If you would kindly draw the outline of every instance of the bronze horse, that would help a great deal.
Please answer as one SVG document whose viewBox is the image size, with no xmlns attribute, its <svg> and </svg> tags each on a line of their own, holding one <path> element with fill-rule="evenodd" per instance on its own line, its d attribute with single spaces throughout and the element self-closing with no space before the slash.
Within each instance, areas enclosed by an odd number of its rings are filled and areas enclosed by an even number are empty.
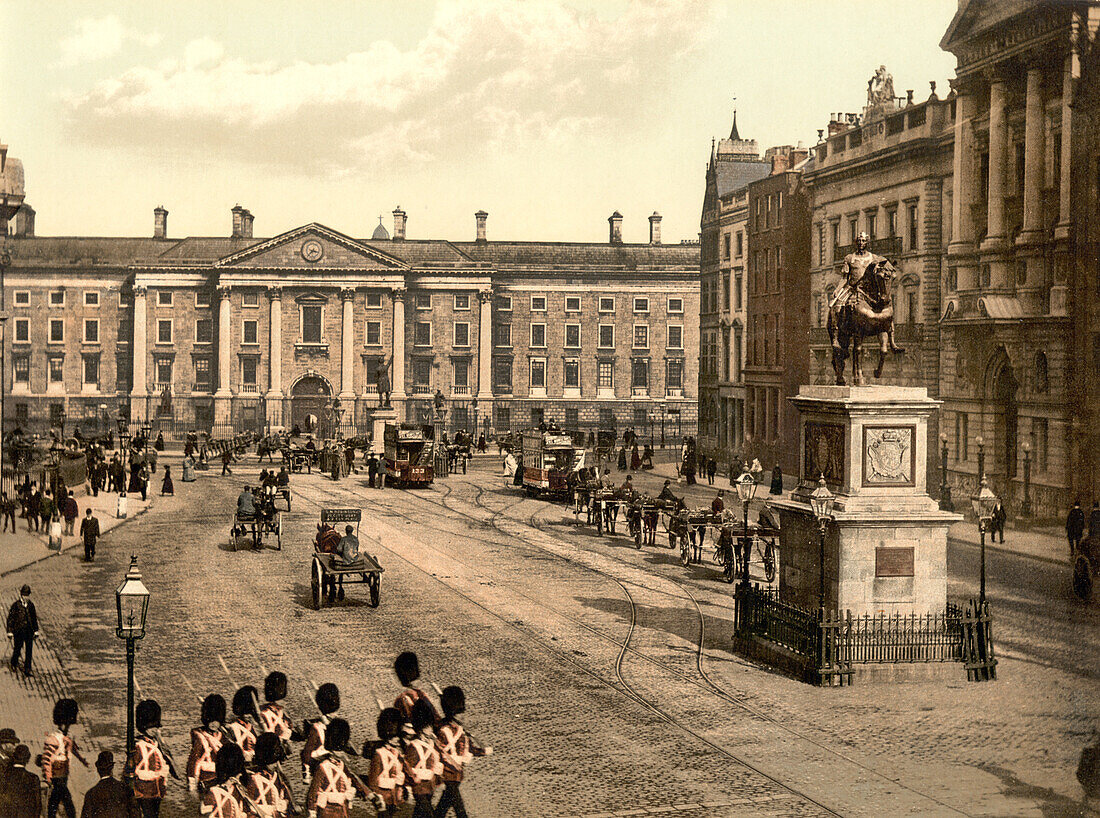
<svg viewBox="0 0 1100 818">
<path fill-rule="evenodd" d="M 834 322 L 834 311 L 830 310 L 827 327 L 833 351 L 832 360 L 837 385 L 845 385 L 844 371 L 846 359 L 851 356 L 853 385 L 863 385 L 861 344 L 864 338 L 877 335 L 880 339 L 879 359 L 873 375 L 876 379 L 882 376 L 887 351 L 899 353 L 905 351 L 894 344 L 894 312 L 889 286 L 897 271 L 889 261 L 883 260 L 869 265 L 855 287 L 855 291 L 838 311 Z"/>
</svg>

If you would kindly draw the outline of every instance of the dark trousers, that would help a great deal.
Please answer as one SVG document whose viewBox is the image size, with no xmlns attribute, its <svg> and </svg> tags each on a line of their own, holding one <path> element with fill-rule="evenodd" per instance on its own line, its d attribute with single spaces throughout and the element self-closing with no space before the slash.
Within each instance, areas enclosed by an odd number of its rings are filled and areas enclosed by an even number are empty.
<svg viewBox="0 0 1100 818">
<path fill-rule="evenodd" d="M 85 561 L 89 561 L 94 560 L 96 548 L 96 543 L 94 539 L 89 540 L 87 538 L 84 542 Z"/>
<path fill-rule="evenodd" d="M 133 800 L 138 806 L 141 818 L 159 818 L 161 799 L 152 799 L 138 798 Z"/>
<path fill-rule="evenodd" d="M 229 468 L 229 461 L 223 461 L 223 466 L 221 474 L 223 476 L 227 474 L 233 474 Z"/>
<path fill-rule="evenodd" d="M 9 508 L 4 510 L 3 515 L 3 531 L 7 533 L 9 522 L 10 520 L 11 531 L 14 533 L 16 529 L 15 526 L 15 515 L 14 508 Z"/>
<path fill-rule="evenodd" d="M 32 663 L 33 644 L 34 638 L 33 632 L 23 631 L 18 631 L 13 634 L 13 650 L 10 664 L 13 670 L 17 667 L 21 651 L 23 651 L 24 659 L 24 672 L 30 672 Z"/>
<path fill-rule="evenodd" d="M 58 812 L 58 807 L 64 805 L 67 814 L 71 818 L 76 818 L 77 814 L 67 783 L 67 778 L 54 778 L 50 787 L 47 805 L 47 818 L 55 818 Z"/>
<path fill-rule="evenodd" d="M 432 794 L 414 794 L 414 806 L 412 818 L 433 818 L 432 798 Z"/>
<path fill-rule="evenodd" d="M 456 818 L 467 818 L 467 814 L 460 790 L 460 782 L 445 782 L 445 789 L 435 809 L 434 818 L 444 818 L 449 810 L 453 807 Z"/>
</svg>

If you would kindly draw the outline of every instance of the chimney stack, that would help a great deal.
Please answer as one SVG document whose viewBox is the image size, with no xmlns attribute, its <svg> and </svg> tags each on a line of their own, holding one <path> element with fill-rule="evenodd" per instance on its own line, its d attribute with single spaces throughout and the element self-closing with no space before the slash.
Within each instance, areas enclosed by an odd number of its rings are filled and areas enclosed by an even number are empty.
<svg viewBox="0 0 1100 818">
<path fill-rule="evenodd" d="M 23 203 L 16 212 L 15 217 L 15 235 L 23 237 L 33 237 L 35 228 L 35 211 L 29 204 Z"/>
<path fill-rule="evenodd" d="M 244 209 L 238 203 L 231 209 L 232 219 L 232 228 L 231 237 L 238 238 L 242 236 L 243 226 L 243 219 Z"/>
<path fill-rule="evenodd" d="M 165 239 L 167 235 L 167 221 L 168 211 L 163 206 L 159 206 L 154 209 L 154 239 Z"/>
<path fill-rule="evenodd" d="M 609 226 L 609 243 L 614 244 L 622 244 L 622 223 L 623 217 L 620 212 L 616 211 L 608 218 Z"/>
<path fill-rule="evenodd" d="M 480 210 L 475 213 L 476 223 L 476 243 L 487 243 L 486 228 L 488 213 L 482 210 Z"/>
<path fill-rule="evenodd" d="M 661 245 L 661 224 L 662 218 L 658 212 L 656 211 L 649 217 L 650 227 L 650 245 Z"/>
<path fill-rule="evenodd" d="M 249 210 L 245 209 L 242 215 L 242 229 L 241 236 L 244 238 L 253 238 L 253 226 L 254 218 Z"/>
<path fill-rule="evenodd" d="M 399 206 L 393 211 L 394 227 L 392 239 L 395 241 L 403 241 L 406 237 L 406 220 L 407 214 Z"/>
</svg>

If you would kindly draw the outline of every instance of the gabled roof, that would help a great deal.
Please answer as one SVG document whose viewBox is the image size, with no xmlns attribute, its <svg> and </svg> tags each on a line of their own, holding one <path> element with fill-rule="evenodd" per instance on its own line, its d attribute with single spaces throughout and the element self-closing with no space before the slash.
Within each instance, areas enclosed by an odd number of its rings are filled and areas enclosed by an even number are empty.
<svg viewBox="0 0 1100 818">
<path fill-rule="evenodd" d="M 672 244 L 668 245 L 544 242 L 493 242 L 456 243 L 457 247 L 473 260 L 486 262 L 503 267 L 561 267 L 594 266 L 623 269 L 684 267 L 697 269 L 700 251 L 699 244 Z"/>
<path fill-rule="evenodd" d="M 219 268 L 245 266 L 256 267 L 292 267 L 310 269 L 332 267 L 335 260 L 338 267 L 361 266 L 392 269 L 408 267 L 401 259 L 332 229 L 316 223 L 311 223 L 250 246 L 221 258 L 214 265 Z M 306 259 L 305 252 L 311 244 L 318 246 L 318 258 Z"/>
<path fill-rule="evenodd" d="M 7 245 L 14 263 L 21 266 L 110 266 L 125 267 L 137 261 L 151 261 L 176 244 L 176 241 L 150 238 L 131 238 L 39 237 L 12 238 Z"/>
<path fill-rule="evenodd" d="M 1046 0 L 960 0 L 959 6 L 940 43 L 940 49 L 951 52 L 955 45 L 1003 22 L 1019 15 L 1049 4 Z"/>
<path fill-rule="evenodd" d="M 730 162 L 716 162 L 715 167 L 718 197 L 721 197 L 736 190 L 746 187 L 751 183 L 769 175 L 771 170 L 770 162 L 760 161 L 732 161 Z"/>
</svg>

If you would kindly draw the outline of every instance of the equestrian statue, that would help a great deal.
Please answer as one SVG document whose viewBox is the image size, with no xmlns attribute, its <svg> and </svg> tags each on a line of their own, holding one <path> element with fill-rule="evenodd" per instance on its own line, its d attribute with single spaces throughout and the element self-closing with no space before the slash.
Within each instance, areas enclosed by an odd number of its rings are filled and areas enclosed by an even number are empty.
<svg viewBox="0 0 1100 818">
<path fill-rule="evenodd" d="M 832 361 L 838 385 L 845 385 L 844 371 L 846 360 L 851 356 L 853 385 L 862 385 L 861 346 L 863 338 L 877 335 L 880 340 L 879 360 L 874 372 L 875 379 L 881 378 L 887 352 L 903 353 L 904 349 L 897 346 L 894 339 L 894 311 L 889 287 L 897 272 L 896 268 L 885 258 L 869 251 L 870 239 L 866 232 L 861 232 L 856 239 L 856 251 L 845 256 L 841 272 L 845 280 L 830 303 L 827 327 L 832 347 Z"/>
</svg>

